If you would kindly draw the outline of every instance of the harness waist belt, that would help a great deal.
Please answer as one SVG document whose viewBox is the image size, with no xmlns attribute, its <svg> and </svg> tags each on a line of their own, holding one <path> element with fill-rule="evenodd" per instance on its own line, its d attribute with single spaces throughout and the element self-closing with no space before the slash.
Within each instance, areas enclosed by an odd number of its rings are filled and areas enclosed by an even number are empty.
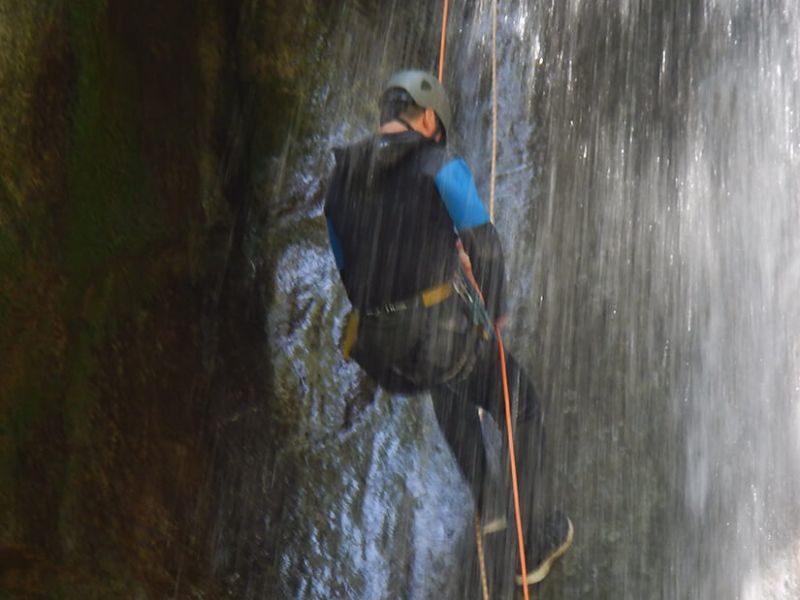
<svg viewBox="0 0 800 600">
<path fill-rule="evenodd" d="M 454 293 L 458 291 L 455 281 L 451 280 L 439 285 L 426 289 L 412 299 L 388 304 L 378 308 L 362 310 L 353 309 L 348 316 L 341 343 L 343 355 L 346 360 L 350 360 L 350 353 L 356 341 L 361 315 L 372 316 L 384 315 L 417 307 L 431 307 L 444 301 Z"/>
<path fill-rule="evenodd" d="M 442 302 L 450 296 L 455 291 L 454 282 L 451 280 L 439 285 L 424 290 L 411 299 L 387 304 L 376 308 L 365 309 L 360 312 L 366 316 L 374 316 L 383 315 L 418 307 L 428 307 L 433 306 Z"/>
</svg>

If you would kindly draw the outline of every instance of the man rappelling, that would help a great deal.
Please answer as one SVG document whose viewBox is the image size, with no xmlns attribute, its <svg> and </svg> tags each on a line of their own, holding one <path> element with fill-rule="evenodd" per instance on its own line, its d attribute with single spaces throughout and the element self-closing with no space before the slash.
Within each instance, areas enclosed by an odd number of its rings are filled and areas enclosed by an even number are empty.
<svg viewBox="0 0 800 600">
<path fill-rule="evenodd" d="M 505 322 L 504 261 L 499 237 L 478 194 L 471 171 L 465 161 L 448 153 L 447 134 L 451 129 L 451 108 L 442 84 L 426 71 L 399 71 L 389 79 L 380 98 L 380 127 L 377 133 L 335 152 L 336 163 L 329 181 L 324 209 L 333 254 L 352 308 L 342 345 L 346 357 L 354 359 L 372 379 L 389 392 L 409 394 L 430 391 L 439 425 L 471 489 L 482 527 L 490 574 L 520 569 L 501 562 L 513 536 L 507 443 L 491 444 L 488 414 L 498 423 L 505 422 L 500 358 L 495 341 L 495 327 Z M 573 536 L 572 522 L 560 511 L 542 511 L 546 518 L 533 517 L 534 487 L 539 482 L 544 444 L 544 417 L 534 387 L 515 359 L 506 353 L 508 384 L 513 391 L 515 451 L 520 458 L 519 483 L 528 570 L 525 578 L 530 585 L 545 578 L 554 560 L 567 551 Z"/>
</svg>

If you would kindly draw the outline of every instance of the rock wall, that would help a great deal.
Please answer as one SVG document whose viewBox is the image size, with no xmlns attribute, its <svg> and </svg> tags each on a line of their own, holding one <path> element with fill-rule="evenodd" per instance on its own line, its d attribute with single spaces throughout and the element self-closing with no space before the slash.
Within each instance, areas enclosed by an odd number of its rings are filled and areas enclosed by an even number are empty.
<svg viewBox="0 0 800 600">
<path fill-rule="evenodd" d="M 268 461 L 287 422 L 267 417 L 276 412 L 265 307 L 273 284 L 264 239 L 273 206 L 266 162 L 282 155 L 290 128 L 301 137 L 313 113 L 290 115 L 316 85 L 327 18 L 325 3 L 307 2 L 290 10 L 272 2 L 148 1 L 25 2 L 5 0 L 0 8 L 0 242 L 0 596 L 17 598 L 212 597 L 237 590 L 250 571 L 267 587 L 271 579 L 271 553 L 262 528 L 252 527 L 255 507 L 241 499 L 237 468 L 255 454 Z M 259 499 L 259 511 L 275 499 L 268 495 Z"/>
<path fill-rule="evenodd" d="M 341 114 L 361 114 L 370 122 L 380 78 L 365 78 L 354 67 L 355 56 L 384 74 L 409 62 L 433 69 L 438 9 L 398 5 L 385 12 L 365 1 L 338 7 L 312 0 L 290 5 L 264 0 L 22 2 L 4 0 L 0 12 L 0 228 L 0 597 L 261 598 L 310 593 L 302 562 L 318 566 L 343 544 L 318 501 L 325 497 L 358 520 L 381 518 L 362 511 L 364 493 L 340 493 L 371 478 L 370 492 L 384 499 L 385 468 L 371 460 L 372 446 L 399 457 L 389 466 L 408 507 L 397 516 L 384 505 L 385 534 L 416 521 L 417 537 L 451 545 L 459 529 L 434 515 L 414 520 L 416 503 L 407 488 L 424 489 L 425 471 L 416 483 L 400 483 L 399 474 L 425 460 L 448 464 L 449 456 L 435 437 L 427 453 L 403 457 L 387 427 L 417 441 L 432 416 L 411 401 L 378 399 L 378 410 L 363 418 L 364 407 L 375 403 L 375 391 L 353 367 L 342 366 L 333 339 L 345 307 L 325 245 L 319 180 L 330 160 L 327 140 L 352 134 Z M 377 548 L 368 534 L 352 552 L 371 551 L 385 567 L 393 559 L 392 543 Z M 374 582 L 359 575 L 370 561 L 353 566 L 351 593 L 367 594 Z M 350 478 L 338 476 L 348 447 L 357 455 Z M 415 36 L 384 36 L 409 29 L 419 19 L 425 24 Z M 427 570 L 424 542 L 411 571 Z M 325 589 L 341 590 L 342 574 L 331 573 Z M 323 465 L 329 476 L 320 480 L 310 465 Z M 408 588 L 408 576 L 401 574 L 392 589 Z M 425 596 L 428 583 L 417 575 L 417 591 Z M 365 34 L 351 38 L 348 26 Z"/>
</svg>

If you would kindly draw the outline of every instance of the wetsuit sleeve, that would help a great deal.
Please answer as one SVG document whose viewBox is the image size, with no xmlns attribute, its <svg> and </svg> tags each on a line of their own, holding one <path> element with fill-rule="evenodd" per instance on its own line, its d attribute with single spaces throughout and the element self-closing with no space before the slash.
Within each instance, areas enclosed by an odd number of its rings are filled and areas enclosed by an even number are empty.
<svg viewBox="0 0 800 600">
<path fill-rule="evenodd" d="M 505 313 L 504 283 L 505 277 L 504 258 L 499 237 L 479 196 L 470 170 L 464 159 L 453 159 L 444 164 L 435 177 L 436 186 L 445 204 L 472 264 L 473 273 L 486 301 L 487 309 L 492 319 L 497 319 Z"/>
<path fill-rule="evenodd" d="M 338 269 L 341 273 L 345 266 L 345 262 L 343 246 L 340 238 L 336 231 L 332 217 L 332 215 L 337 209 L 337 197 L 341 192 L 341 188 L 343 184 L 343 170 L 342 165 L 343 151 L 337 147 L 334 151 L 336 160 L 336 164 L 328 180 L 324 210 L 330 246 Z"/>
<path fill-rule="evenodd" d="M 497 232 L 491 222 L 459 232 L 464 248 L 470 258 L 474 275 L 486 301 L 486 306 L 491 318 L 495 321 L 506 313 L 504 280 L 505 280 L 503 252 Z"/>
<path fill-rule="evenodd" d="M 342 245 L 330 218 L 326 218 L 328 235 L 330 244 L 338 270 L 341 271 L 344 267 L 344 255 Z"/>
</svg>

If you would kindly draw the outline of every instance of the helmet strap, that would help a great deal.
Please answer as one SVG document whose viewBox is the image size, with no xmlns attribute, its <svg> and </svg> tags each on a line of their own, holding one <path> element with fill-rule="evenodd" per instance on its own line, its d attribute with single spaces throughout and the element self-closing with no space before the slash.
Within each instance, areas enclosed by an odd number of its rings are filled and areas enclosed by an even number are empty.
<svg viewBox="0 0 800 600">
<path fill-rule="evenodd" d="M 430 139 L 435 140 L 438 133 L 440 135 L 440 139 L 437 143 L 441 145 L 446 145 L 446 134 L 437 116 L 437 126 L 436 130 L 433 135 Z M 408 131 L 416 131 L 409 122 L 402 117 L 398 116 L 393 119 L 393 120 L 397 121 L 404 125 Z"/>
<path fill-rule="evenodd" d="M 415 131 L 411 124 L 402 117 L 399 116 L 394 119 L 404 125 L 408 131 Z"/>
</svg>

